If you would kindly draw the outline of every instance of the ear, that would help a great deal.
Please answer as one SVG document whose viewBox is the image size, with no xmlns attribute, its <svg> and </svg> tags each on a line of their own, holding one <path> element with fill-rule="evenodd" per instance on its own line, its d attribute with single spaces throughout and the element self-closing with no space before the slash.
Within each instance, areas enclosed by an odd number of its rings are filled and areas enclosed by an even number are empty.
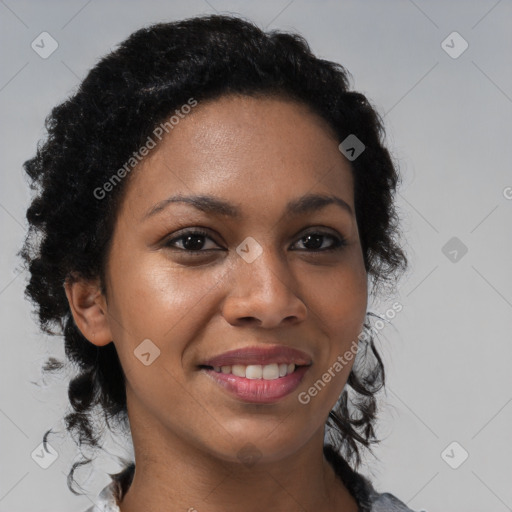
<svg viewBox="0 0 512 512">
<path fill-rule="evenodd" d="M 85 338 L 95 345 L 100 346 L 106 345 L 113 341 L 108 321 L 106 300 L 101 291 L 99 280 L 93 281 L 87 280 L 80 278 L 67 278 L 64 284 L 65 291 L 75 323 Z"/>
</svg>

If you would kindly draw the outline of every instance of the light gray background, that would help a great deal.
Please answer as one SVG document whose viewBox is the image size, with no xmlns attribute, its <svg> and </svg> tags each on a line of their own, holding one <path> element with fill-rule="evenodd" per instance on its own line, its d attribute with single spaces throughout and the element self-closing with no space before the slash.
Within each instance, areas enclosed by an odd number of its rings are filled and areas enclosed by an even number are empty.
<svg viewBox="0 0 512 512">
<path fill-rule="evenodd" d="M 510 68 L 512 7 L 511 0 L 473 2 L 409 0 L 385 1 L 205 1 L 18 1 L 0 1 L 1 78 L 0 83 L 2 169 L 0 199 L 1 252 L 0 257 L 0 310 L 2 330 L 0 437 L 0 511 L 83 511 L 110 478 L 103 471 L 119 470 L 108 458 L 100 459 L 89 482 L 90 499 L 70 494 L 64 478 L 77 454 L 72 440 L 49 438 L 60 454 L 56 462 L 44 471 L 30 458 L 48 427 L 60 428 L 67 401 L 65 377 L 42 388 L 30 383 L 39 379 L 39 368 L 49 354 L 62 355 L 62 340 L 41 335 L 22 296 L 27 272 L 20 273 L 16 256 L 26 229 L 24 214 L 30 198 L 21 163 L 34 154 L 37 140 L 43 135 L 43 122 L 50 109 L 68 96 L 96 61 L 137 28 L 151 23 L 216 12 L 240 13 L 263 27 L 297 31 L 305 36 L 318 56 L 343 63 L 354 76 L 353 87 L 368 95 L 385 119 L 391 150 L 405 178 L 398 199 L 412 267 L 399 286 L 399 295 L 373 307 L 380 315 L 397 299 L 405 307 L 382 332 L 381 345 L 389 380 L 379 432 L 385 438 L 363 472 L 370 474 L 378 490 L 392 492 L 415 510 L 468 512 L 512 510 L 512 380 L 511 376 L 512 280 L 512 188 L 511 155 L 512 72 Z M 44 30 L 58 40 L 59 48 L 47 59 L 42 59 L 29 45 Z M 440 45 L 451 32 L 458 31 L 470 46 L 461 56 L 453 60 Z M 441 250 L 454 235 L 468 248 L 468 253 L 454 263 Z M 453 440 L 461 445 L 448 453 L 451 464 L 460 460 L 463 448 L 470 456 L 458 469 L 452 469 L 440 455 Z"/>
</svg>

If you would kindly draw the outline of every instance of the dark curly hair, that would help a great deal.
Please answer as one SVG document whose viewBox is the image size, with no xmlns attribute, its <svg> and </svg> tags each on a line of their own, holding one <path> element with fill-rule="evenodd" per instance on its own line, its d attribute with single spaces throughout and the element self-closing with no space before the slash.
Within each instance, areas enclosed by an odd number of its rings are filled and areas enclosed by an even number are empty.
<svg viewBox="0 0 512 512">
<path fill-rule="evenodd" d="M 215 15 L 157 24 L 136 31 L 95 65 L 72 96 L 54 108 L 45 121 L 46 139 L 38 144 L 36 155 L 23 164 L 35 196 L 27 211 L 29 229 L 20 254 L 31 274 L 24 294 L 35 303 L 41 329 L 48 334 L 63 335 L 66 355 L 78 372 L 69 383 L 68 394 L 72 411 L 64 417 L 67 429 L 79 446 L 101 448 L 102 429 L 94 428 L 92 421 L 98 408 L 110 430 L 112 420 L 125 428 L 128 423 L 124 375 L 114 344 L 99 347 L 87 341 L 74 322 L 63 286 L 66 279 L 99 278 L 105 293 L 105 267 L 117 211 L 129 176 L 100 201 L 94 195 L 147 139 L 157 125 L 192 97 L 199 102 L 231 94 L 288 98 L 305 104 L 328 123 L 340 142 L 352 133 L 365 144 L 365 151 L 352 162 L 356 216 L 366 271 L 372 285 L 372 296 L 395 286 L 399 276 L 407 267 L 407 259 L 399 243 L 398 217 L 394 204 L 394 196 L 399 179 L 398 170 L 383 142 L 384 134 L 382 119 L 363 94 L 349 90 L 349 74 L 342 65 L 314 57 L 305 39 L 299 35 L 275 31 L 266 33 L 250 22 L 237 17 Z M 356 467 L 361 463 L 360 450 L 377 441 L 374 430 L 377 409 L 375 395 L 384 385 L 384 367 L 375 346 L 368 317 L 365 326 L 369 335 L 362 338 L 360 349 L 346 386 L 327 421 L 335 448 Z M 63 362 L 51 357 L 42 370 L 53 371 L 63 367 Z M 93 460 L 86 458 L 74 464 L 68 476 L 68 486 L 72 492 L 73 474 L 77 467 Z"/>
</svg>

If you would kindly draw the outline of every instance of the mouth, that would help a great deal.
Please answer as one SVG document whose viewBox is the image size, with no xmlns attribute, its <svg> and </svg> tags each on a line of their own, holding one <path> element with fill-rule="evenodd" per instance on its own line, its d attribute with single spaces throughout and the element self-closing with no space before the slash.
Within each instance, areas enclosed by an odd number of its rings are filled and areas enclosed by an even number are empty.
<svg viewBox="0 0 512 512">
<path fill-rule="evenodd" d="M 283 399 L 296 389 L 313 363 L 312 359 L 306 353 L 290 347 L 276 345 L 274 346 L 257 346 L 229 351 L 205 361 L 198 366 L 198 370 L 217 385 L 224 392 L 242 402 L 257 404 L 271 404 Z"/>
<path fill-rule="evenodd" d="M 250 380 L 263 380 L 270 381 L 284 378 L 298 370 L 300 368 L 310 366 L 308 365 L 300 365 L 293 363 L 284 363 L 272 363 L 263 365 L 259 364 L 253 364 L 245 365 L 241 364 L 217 366 L 204 365 L 200 365 L 199 368 L 205 370 L 225 375 L 230 375 Z"/>
<path fill-rule="evenodd" d="M 312 363 L 311 357 L 303 351 L 288 346 L 278 345 L 256 345 L 248 347 L 231 350 L 205 360 L 201 362 L 200 366 L 205 367 L 209 367 L 221 373 L 232 373 L 240 377 L 255 378 L 259 378 L 260 366 L 262 374 L 269 375 L 269 380 L 280 377 L 281 372 L 285 377 L 284 365 L 287 364 L 287 373 L 290 367 L 290 374 L 294 369 L 289 365 L 302 366 L 306 366 Z M 242 366 L 246 374 L 242 375 Z"/>
</svg>

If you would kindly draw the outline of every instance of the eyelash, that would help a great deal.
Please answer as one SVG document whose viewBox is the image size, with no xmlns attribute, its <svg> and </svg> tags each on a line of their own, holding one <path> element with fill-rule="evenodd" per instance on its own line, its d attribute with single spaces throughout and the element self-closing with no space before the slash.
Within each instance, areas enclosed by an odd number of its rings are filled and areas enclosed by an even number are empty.
<svg viewBox="0 0 512 512">
<path fill-rule="evenodd" d="M 164 246 L 181 251 L 190 255 L 199 255 L 203 253 L 218 249 L 189 250 L 177 247 L 172 244 L 189 236 L 199 236 L 208 238 L 216 243 L 209 235 L 207 232 L 199 229 L 196 229 L 184 232 L 179 236 L 164 242 Z M 330 238 L 333 240 L 332 246 L 326 249 L 302 249 L 305 251 L 311 253 L 334 252 L 343 249 L 347 244 L 345 237 L 339 237 L 324 231 L 310 231 L 303 234 L 298 241 L 300 241 L 308 235 L 317 235 Z"/>
</svg>

